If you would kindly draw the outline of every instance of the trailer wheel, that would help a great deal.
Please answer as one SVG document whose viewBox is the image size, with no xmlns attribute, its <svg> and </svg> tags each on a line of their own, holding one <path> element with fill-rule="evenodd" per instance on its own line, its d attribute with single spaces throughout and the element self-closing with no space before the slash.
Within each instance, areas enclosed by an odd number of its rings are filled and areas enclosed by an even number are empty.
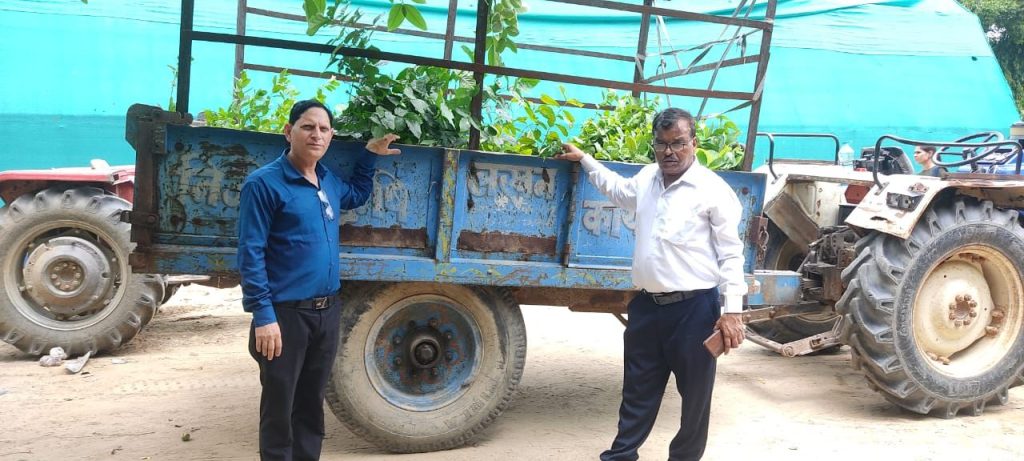
<svg viewBox="0 0 1024 461">
<path fill-rule="evenodd" d="M 817 314 L 783 317 L 768 321 L 748 324 L 748 328 L 766 338 L 779 343 L 787 343 L 826 332 L 831 330 L 839 318 L 834 314 Z M 773 223 L 769 221 L 768 228 L 769 239 L 765 254 L 764 269 L 771 270 L 780 270 L 799 271 L 801 265 L 806 257 L 806 253 Z M 839 350 L 838 346 L 825 349 L 820 352 Z"/>
<path fill-rule="evenodd" d="M 854 366 L 861 368 L 871 386 L 895 404 L 921 414 L 935 413 L 948 419 L 963 410 L 972 415 L 981 414 L 988 403 L 1006 404 L 1009 388 L 1024 382 L 1024 231 L 1016 211 L 993 208 L 992 202 L 961 197 L 938 201 L 927 210 L 907 240 L 880 233 L 871 233 L 858 242 L 858 258 L 842 274 L 849 288 L 837 306 L 844 318 L 844 339 L 851 347 Z"/>
<path fill-rule="evenodd" d="M 463 445 L 491 423 L 508 406 L 519 383 L 525 361 L 526 347 L 525 327 L 518 306 L 504 289 L 428 283 L 385 284 L 346 282 L 343 288 L 341 339 L 326 398 L 332 411 L 351 431 L 384 449 L 400 453 L 423 452 L 447 449 Z"/>
<path fill-rule="evenodd" d="M 46 353 L 50 347 L 61 346 L 71 356 L 90 351 L 96 353 L 113 350 L 131 340 L 151 319 L 164 290 L 158 277 L 132 274 L 127 260 L 132 246 L 129 237 L 130 226 L 120 221 L 121 212 L 131 207 L 129 203 L 98 188 L 80 187 L 69 189 L 51 188 L 19 197 L 0 210 L 0 338 L 27 353 L 37 356 Z"/>
</svg>

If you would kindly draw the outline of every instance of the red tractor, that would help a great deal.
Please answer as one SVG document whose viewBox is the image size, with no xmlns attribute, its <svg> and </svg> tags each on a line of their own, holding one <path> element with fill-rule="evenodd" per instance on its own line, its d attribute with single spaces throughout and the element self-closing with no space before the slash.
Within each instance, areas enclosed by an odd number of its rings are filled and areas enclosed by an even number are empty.
<svg viewBox="0 0 1024 461">
<path fill-rule="evenodd" d="M 92 160 L 90 167 L 0 172 L 0 197 L 5 205 L 0 210 L 0 338 L 28 354 L 41 355 L 54 346 L 62 346 L 69 355 L 113 350 L 129 341 L 151 320 L 159 305 L 166 301 L 182 283 L 197 281 L 195 277 L 168 277 L 132 273 L 127 259 L 134 245 L 130 239 L 130 225 L 122 220 L 122 214 L 131 209 L 135 174 L 134 166 L 111 166 L 101 160 Z"/>
</svg>

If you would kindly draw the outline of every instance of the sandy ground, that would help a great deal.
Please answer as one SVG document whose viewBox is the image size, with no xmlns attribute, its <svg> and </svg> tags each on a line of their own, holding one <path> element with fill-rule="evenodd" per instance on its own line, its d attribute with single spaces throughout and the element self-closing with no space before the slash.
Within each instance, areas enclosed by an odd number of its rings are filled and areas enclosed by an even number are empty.
<svg viewBox="0 0 1024 461">
<path fill-rule="evenodd" d="M 118 353 L 92 359 L 81 375 L 69 375 L 61 368 L 44 368 L 9 345 L 0 343 L 0 461 L 86 459 L 162 460 L 257 459 L 257 367 L 245 350 L 249 316 L 241 311 L 239 291 L 186 286 L 162 310 L 143 333 Z M 848 353 L 786 360 L 749 343 L 720 361 L 707 459 L 825 460 L 1024 460 L 1024 389 L 1011 390 L 1009 405 L 989 408 L 982 417 L 960 417 L 949 421 L 902 412 L 868 389 L 862 377 L 848 365 Z M 523 306 L 529 338 L 528 360 L 518 397 L 499 420 L 468 446 L 446 452 L 399 456 L 383 452 L 349 432 L 329 414 L 323 460 L 593 460 L 609 444 L 615 429 L 621 374 L 621 325 L 611 315 L 572 313 L 561 307 Z M 679 418 L 680 401 L 671 382 L 658 423 L 641 452 L 641 459 L 664 459 Z"/>
</svg>

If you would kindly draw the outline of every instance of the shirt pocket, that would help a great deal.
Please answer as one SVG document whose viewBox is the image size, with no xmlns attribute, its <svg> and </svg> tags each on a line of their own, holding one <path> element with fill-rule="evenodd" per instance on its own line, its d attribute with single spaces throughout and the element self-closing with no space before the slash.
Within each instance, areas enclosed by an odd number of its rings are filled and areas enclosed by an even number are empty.
<svg viewBox="0 0 1024 461">
<path fill-rule="evenodd" d="M 282 239 L 292 244 L 308 244 L 324 240 L 325 235 L 322 205 L 316 197 L 292 197 L 281 210 L 276 223 Z"/>
<path fill-rule="evenodd" d="M 682 247 L 697 245 L 704 245 L 707 241 L 707 236 L 700 233 L 702 216 L 706 213 L 702 210 L 682 210 L 669 216 L 663 221 L 660 235 L 662 239 L 675 246 Z"/>
</svg>

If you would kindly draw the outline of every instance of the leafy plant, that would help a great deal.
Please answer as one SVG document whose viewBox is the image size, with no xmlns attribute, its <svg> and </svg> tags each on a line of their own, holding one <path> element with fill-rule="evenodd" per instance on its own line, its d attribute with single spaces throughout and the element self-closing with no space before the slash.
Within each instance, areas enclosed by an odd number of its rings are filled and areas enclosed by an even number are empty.
<svg viewBox="0 0 1024 461">
<path fill-rule="evenodd" d="M 287 69 L 272 78 L 272 86 L 270 90 L 250 88 L 252 82 L 244 70 L 235 81 L 232 102 L 227 108 L 203 111 L 208 126 L 267 132 L 281 132 L 287 123 L 290 110 L 297 100 L 300 93 L 291 83 Z M 332 77 L 318 88 L 314 97 L 317 101 L 325 102 L 328 93 L 335 91 L 340 83 Z"/>
<path fill-rule="evenodd" d="M 526 93 L 538 85 L 539 81 L 534 79 L 520 78 L 514 80 L 500 79 L 486 89 L 485 94 L 489 102 L 488 107 L 490 121 L 482 132 L 483 138 L 481 148 L 485 150 L 549 157 L 558 153 L 563 139 L 567 139 L 576 119 L 569 110 L 565 109 L 550 95 L 542 94 L 539 102 L 528 100 Z M 559 86 L 560 93 L 568 105 L 582 107 L 582 103 L 567 96 L 564 87 Z"/>
<path fill-rule="evenodd" d="M 471 116 L 469 109 L 471 100 L 477 92 L 471 73 L 426 66 L 417 66 L 404 69 L 394 77 L 381 73 L 367 79 L 353 91 L 349 104 L 343 111 L 336 126 L 339 135 L 364 140 L 391 132 L 398 134 L 404 143 L 416 144 L 428 146 L 466 147 L 470 126 L 480 126 Z"/>
<path fill-rule="evenodd" d="M 501 56 L 505 50 L 511 50 L 514 54 L 519 50 L 512 38 L 519 35 L 518 24 L 518 14 L 527 11 L 521 0 L 491 0 L 491 7 L 489 11 L 487 33 L 485 43 L 486 64 L 496 66 L 505 66 Z M 473 50 L 463 44 L 462 49 L 471 62 L 474 58 Z"/>
<path fill-rule="evenodd" d="M 615 108 L 600 111 L 596 117 L 585 121 L 578 136 L 572 141 L 597 159 L 639 163 L 649 163 L 653 161 L 653 146 L 652 121 L 657 111 L 658 99 L 646 100 L 635 98 L 628 94 L 620 96 L 613 90 L 606 90 L 603 95 L 602 106 Z"/>
<path fill-rule="evenodd" d="M 736 124 L 723 115 L 715 115 L 698 121 L 696 125 L 696 135 L 698 139 L 698 144 L 695 154 L 698 161 L 703 165 L 713 170 L 729 170 L 734 169 L 741 165 L 744 154 L 744 146 L 739 140 L 741 132 Z"/>
</svg>

